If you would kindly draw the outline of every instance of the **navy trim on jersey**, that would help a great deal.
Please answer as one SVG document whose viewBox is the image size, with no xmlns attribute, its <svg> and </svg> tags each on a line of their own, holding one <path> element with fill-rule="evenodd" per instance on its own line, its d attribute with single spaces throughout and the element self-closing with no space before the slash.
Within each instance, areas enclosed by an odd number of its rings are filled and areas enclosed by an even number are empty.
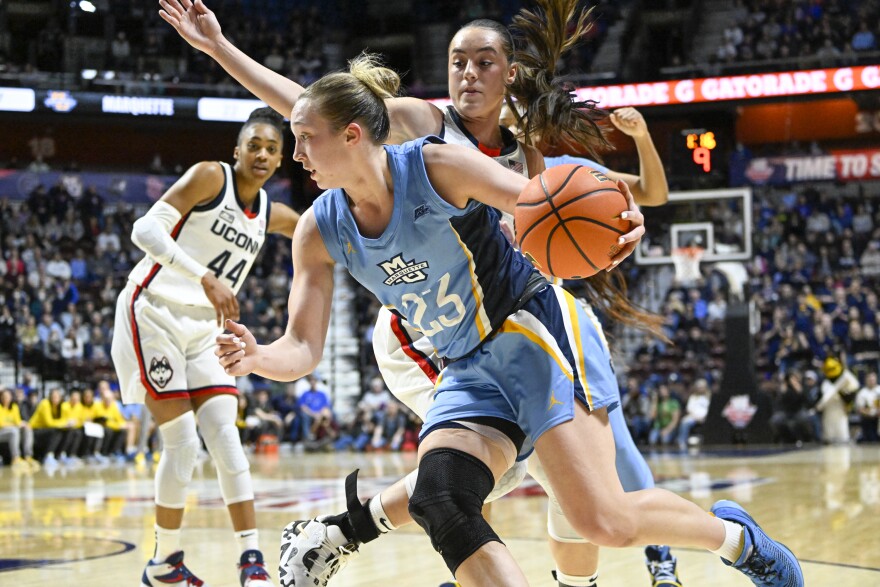
<svg viewBox="0 0 880 587">
<path fill-rule="evenodd" d="M 549 332 L 565 332 L 565 317 L 555 295 L 535 295 L 525 304 L 522 309 L 532 314 L 546 327 Z M 580 368 L 580 361 L 575 358 L 575 350 L 570 346 L 570 341 L 566 339 L 557 339 L 557 343 L 565 358 L 574 371 L 573 382 L 575 394 L 585 406 L 589 406 L 586 397 L 586 392 L 583 388 L 578 372 Z M 589 361 L 585 361 L 585 365 L 589 366 Z M 587 373 L 582 374 L 587 380 Z"/>
<path fill-rule="evenodd" d="M 266 195 L 266 203 L 265 232 L 264 239 L 269 233 L 270 220 L 271 216 L 272 202 L 269 198 L 267 193 Z M 258 194 L 258 200 L 260 197 L 263 192 L 262 188 Z"/>
<path fill-rule="evenodd" d="M 249 210 L 240 197 L 237 184 L 235 177 L 234 169 L 231 169 L 232 173 L 232 180 L 234 196 L 236 202 L 241 210 L 250 218 L 254 218 L 259 215 L 261 203 L 260 200 L 260 190 L 258 192 L 251 209 Z"/>
<path fill-rule="evenodd" d="M 492 207 L 481 205 L 465 215 L 450 218 L 450 225 L 456 232 L 462 242 L 472 254 L 475 275 L 483 293 L 483 306 L 489 318 L 493 333 L 503 324 L 522 292 L 507 290 L 501 284 L 512 286 L 512 282 L 508 280 L 498 283 L 498 267 L 502 267 L 509 262 L 516 263 L 519 257 L 525 263 L 525 259 L 512 248 L 501 247 L 498 239 L 491 232 L 500 220 L 498 212 Z"/>
<path fill-rule="evenodd" d="M 499 156 L 508 155 L 516 151 L 518 147 L 518 142 L 511 131 L 503 126 L 499 125 L 504 145 L 500 150 Z M 473 145 L 479 149 L 481 143 L 474 137 L 466 127 L 459 114 L 452 105 L 448 105 L 447 109 L 456 125 L 463 134 L 471 141 Z M 445 120 L 444 125 L 442 132 L 445 132 Z"/>
<path fill-rule="evenodd" d="M 217 162 L 220 164 L 224 179 L 223 184 L 218 194 L 213 198 L 207 202 L 193 207 L 193 211 L 200 212 L 211 210 L 219 206 L 223 199 L 226 191 L 228 174 L 225 165 L 221 162 Z"/>
</svg>

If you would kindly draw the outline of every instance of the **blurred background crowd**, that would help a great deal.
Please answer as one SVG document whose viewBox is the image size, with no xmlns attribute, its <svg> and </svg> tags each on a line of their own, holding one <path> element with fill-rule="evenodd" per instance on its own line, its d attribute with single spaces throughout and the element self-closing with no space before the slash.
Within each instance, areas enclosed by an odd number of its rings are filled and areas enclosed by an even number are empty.
<svg viewBox="0 0 880 587">
<path fill-rule="evenodd" d="M 138 408 L 120 405 L 109 351 L 117 295 L 141 253 L 130 241 L 131 225 L 143 208 L 94 185 L 76 191 L 60 179 L 54 183 L 34 182 L 23 199 L 0 193 L 0 362 L 14 366 L 14 376 L 0 377 L 0 458 L 32 468 L 38 463 L 122 462 L 149 458 L 157 450 L 153 428 Z M 747 264 L 746 301 L 754 317 L 755 405 L 769 405 L 772 440 L 779 443 L 878 441 L 880 330 L 880 201 L 869 183 L 846 190 L 828 181 L 753 188 L 753 257 Z M 646 2 L 600 0 L 596 4 L 594 36 L 560 66 L 578 83 L 660 79 L 697 75 L 851 65 L 877 60 L 878 6 L 877 0 L 720 0 L 659 2 L 670 15 L 666 30 L 639 16 Z M 62 82 L 70 89 L 135 94 L 245 96 L 210 59 L 188 47 L 157 16 L 155 6 L 141 2 L 91 0 L 92 11 L 71 8 L 68 2 L 48 2 L 49 9 L 32 18 L 20 17 L 14 4 L 0 4 L 0 85 L 42 87 Z M 343 64 L 349 42 L 368 47 L 370 39 L 386 38 L 386 46 L 376 46 L 404 76 L 407 93 L 420 96 L 445 96 L 445 31 L 479 16 L 508 21 L 523 3 L 513 0 L 405 4 L 412 10 L 404 17 L 374 2 L 237 0 L 211 4 L 234 43 L 275 71 L 306 84 Z M 706 263 L 696 279 L 672 281 L 659 295 L 667 341 L 608 325 L 615 351 L 624 413 L 638 444 L 681 450 L 697 444 L 727 366 L 725 327 L 732 284 Z M 360 396 L 340 407 L 323 371 L 290 385 L 253 378 L 240 379 L 239 427 L 243 441 L 255 451 L 293 450 L 414 451 L 421 422 L 390 395 L 378 373 L 369 340 L 377 305 L 352 283 L 351 326 L 356 333 Z M 279 336 L 286 323 L 286 303 L 292 270 L 288 241 L 270 237 L 240 295 L 243 322 L 263 341 Z M 54 129 L 33 136 L 26 157 L 13 150 L 0 151 L 1 171 L 79 169 L 78 153 L 56 148 Z M 440 36 L 440 62 L 398 48 L 395 35 L 427 32 Z M 148 171 L 178 174 L 189 161 L 164 161 L 157 153 Z M 630 263 L 621 267 L 631 284 L 653 279 L 652 270 Z M 293 181 L 293 202 L 303 209 L 317 188 Z M 638 302 L 651 305 L 639 288 L 632 288 Z M 605 70 L 608 52 L 617 55 L 615 66 Z M 634 59 L 650 49 L 658 60 Z M 635 39 L 621 50 L 621 38 Z M 634 170 L 635 160 L 618 167 Z"/>
</svg>

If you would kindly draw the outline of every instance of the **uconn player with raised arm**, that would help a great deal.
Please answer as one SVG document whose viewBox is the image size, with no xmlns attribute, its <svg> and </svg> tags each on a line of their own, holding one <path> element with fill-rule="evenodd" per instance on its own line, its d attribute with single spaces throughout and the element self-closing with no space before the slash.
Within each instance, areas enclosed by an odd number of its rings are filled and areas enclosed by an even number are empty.
<svg viewBox="0 0 880 587">
<path fill-rule="evenodd" d="M 448 142 L 475 148 L 528 177 L 545 169 L 540 151 L 518 141 L 498 121 L 507 92 L 516 96 L 519 105 L 533 104 L 531 135 L 543 134 L 551 141 L 560 137 L 563 116 L 548 126 L 543 111 L 553 98 L 559 111 L 568 113 L 574 110 L 565 91 L 559 96 L 535 80 L 534 67 L 552 72 L 560 54 L 577 41 L 588 25 L 573 0 L 540 3 L 551 18 L 542 18 L 541 12 L 520 19 L 518 27 L 532 49 L 532 69 L 520 68 L 514 57 L 514 42 L 504 25 L 484 18 L 467 24 L 459 30 L 449 45 L 449 91 L 453 104 L 442 110 L 423 100 L 393 97 L 386 100 L 391 122 L 389 142 L 401 142 L 434 133 Z M 369 501 L 365 509 L 372 515 L 358 515 L 359 502 L 350 498 L 351 521 L 333 516 L 310 523 L 293 523 L 285 532 L 285 542 L 298 542 L 286 550 L 298 553 L 291 563 L 295 573 L 326 580 L 340 569 L 348 557 L 339 555 L 338 547 L 350 549 L 379 536 L 388 530 L 412 521 L 405 506 L 415 481 L 415 471 L 406 482 L 399 482 Z M 429 359 L 433 347 L 405 321 L 382 309 L 373 333 L 376 358 L 391 391 L 424 419 L 437 372 Z M 212 55 L 247 87 L 281 112 L 288 112 L 303 88 L 248 59 L 223 39 L 213 14 L 199 2 L 184 19 L 180 5 L 170 3 L 163 15 L 190 44 Z M 534 472 L 552 497 L 547 526 L 559 584 L 574 587 L 597 585 L 598 549 L 571 531 L 539 467 Z M 663 168 L 641 115 L 630 107 L 614 112 L 609 119 L 620 130 L 633 137 L 641 159 L 640 176 L 608 172 L 609 177 L 626 181 L 640 205 L 664 204 L 668 193 Z M 627 491 L 654 486 L 650 470 L 630 437 L 620 411 L 610 416 L 617 446 L 617 468 Z M 651 327 L 657 320 L 633 310 L 613 276 L 601 275 L 588 280 L 595 300 L 616 317 L 631 324 Z M 678 586 L 674 559 L 666 546 L 645 548 L 654 587 Z M 570 142 L 583 143 L 588 150 L 603 140 L 592 120 L 593 112 L 586 110 L 573 117 Z M 526 473 L 524 461 L 509 472 L 493 493 L 492 499 L 514 488 Z M 359 528 L 359 532 L 342 532 L 328 525 L 338 521 L 344 530 L 353 521 Z M 579 16 L 574 30 L 554 30 Z M 322 564 L 322 555 L 340 562 L 329 567 Z M 354 494 L 354 482 L 348 484 L 349 494 Z M 312 554 L 318 547 L 324 555 Z"/>
<path fill-rule="evenodd" d="M 215 463 L 221 490 L 242 553 L 237 566 L 242 587 L 272 587 L 259 546 L 249 465 L 236 429 L 237 402 L 235 380 L 217 364 L 213 346 L 225 318 L 237 319 L 240 310 L 235 296 L 246 278 L 268 232 L 291 237 L 299 217 L 290 207 L 270 201 L 263 187 L 282 162 L 283 118 L 268 108 L 255 109 L 240 130 L 233 154 L 236 164 L 203 161 L 191 167 L 133 227 L 132 241 L 147 254 L 130 273 L 127 286 L 118 297 L 112 355 L 125 403 L 145 403 L 157 423 L 164 445 L 155 478 L 155 552 L 141 575 L 144 587 L 204 585 L 183 563 L 181 527 L 186 497 L 200 446 L 197 426 Z"/>
<path fill-rule="evenodd" d="M 289 298 L 289 323 L 282 338 L 260 346 L 245 326 L 228 320 L 229 334 L 218 335 L 216 354 L 230 375 L 254 373 L 276 380 L 294 380 L 312 371 L 320 361 L 329 324 L 336 263 L 340 263 L 381 301 L 427 335 L 444 363 L 422 433 L 419 451 L 419 472 L 409 504 L 410 514 L 425 531 L 453 574 L 465 585 L 517 587 L 528 584 L 513 558 L 481 514 L 483 502 L 514 461 L 534 448 L 555 494 L 574 531 L 595 544 L 616 547 L 661 543 L 710 549 L 761 585 L 803 585 L 799 564 L 789 550 L 769 538 L 738 504 L 726 501 L 716 503 L 711 514 L 671 492 L 655 488 L 625 493 L 614 466 L 614 445 L 606 411 L 615 405 L 618 393 L 607 350 L 590 318 L 570 294 L 546 281 L 505 238 L 498 225 L 500 210 L 511 213 L 528 179 L 467 148 L 429 136 L 397 146 L 385 144 L 391 124 L 384 100 L 398 90 L 399 78 L 364 55 L 351 63 L 351 72 L 323 76 L 300 95 L 290 115 L 296 141 L 294 156 L 325 191 L 300 221 L 293 242 L 294 277 Z M 627 216 L 636 228 L 624 238 L 621 255 L 631 254 L 643 232 L 643 217 L 631 197 Z"/>
</svg>

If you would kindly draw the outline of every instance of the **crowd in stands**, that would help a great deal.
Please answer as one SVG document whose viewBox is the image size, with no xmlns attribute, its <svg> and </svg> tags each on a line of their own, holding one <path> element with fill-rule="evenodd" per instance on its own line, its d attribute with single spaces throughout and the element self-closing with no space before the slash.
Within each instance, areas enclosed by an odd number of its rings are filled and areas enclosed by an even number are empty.
<svg viewBox="0 0 880 587">
<path fill-rule="evenodd" d="M 83 463 L 107 464 L 111 461 L 124 462 L 137 459 L 137 441 L 142 425 L 151 425 L 141 421 L 142 405 L 124 406 L 119 402 L 118 391 L 114 391 L 106 380 L 100 380 L 95 388 L 71 388 L 67 393 L 60 387 L 51 387 L 42 399 L 38 390 L 30 388 L 26 382 L 13 391 L 0 387 L 0 452 L 15 470 L 37 470 L 41 464 L 49 469 L 62 465 L 75 466 Z"/>
<path fill-rule="evenodd" d="M 75 200 L 60 183 L 47 189 L 39 185 L 25 202 L 0 199 L 0 353 L 18 360 L 25 373 L 20 386 L 0 395 L 2 426 L 21 429 L 17 434 L 4 430 L 0 436 L 20 449 L 4 455 L 17 462 L 28 462 L 28 458 L 53 460 L 129 458 L 137 435 L 128 409 L 121 409 L 121 420 L 109 406 L 116 403 L 109 385 L 98 380 L 115 380 L 109 354 L 116 298 L 131 267 L 143 254 L 130 243 L 129 234 L 135 211 L 121 204 L 110 208 L 94 189 Z M 760 314 L 760 332 L 755 336 L 758 390 L 773 406 L 771 425 L 775 440 L 792 443 L 830 440 L 826 415 L 837 409 L 852 425 L 863 423 L 857 438 L 876 442 L 879 393 L 876 376 L 880 354 L 880 303 L 877 295 L 880 261 L 880 207 L 871 197 L 834 197 L 820 188 L 762 190 L 754 203 L 754 258 L 748 265 L 748 297 Z M 627 363 L 628 376 L 622 391 L 624 412 L 637 442 L 685 448 L 700 431 L 713 395 L 718 391 L 724 367 L 724 324 L 729 296 L 729 283 L 705 265 L 702 278 L 690 284 L 674 283 L 662 306 L 668 343 L 647 335 Z M 318 376 L 283 387 L 258 379 L 243 379 L 239 421 L 243 442 L 257 448 L 268 438 L 300 445 L 306 450 L 398 450 L 415 448 L 420 421 L 388 394 L 369 353 L 369 335 L 376 305 L 364 298 L 356 311 L 363 337 L 363 380 L 370 382 L 356 406 L 340 422 L 331 396 Z M 276 338 L 283 332 L 291 267 L 286 241 L 270 239 L 240 297 L 243 322 L 252 326 L 260 340 Z M 85 413 L 103 403 L 110 416 L 97 416 L 105 430 L 99 442 L 84 432 Z M 43 389 L 31 389 L 30 372 L 39 375 Z M 839 361 L 845 376 L 828 369 L 828 362 Z M 847 440 L 850 436 L 835 433 L 833 440 Z"/>
<path fill-rule="evenodd" d="M 19 50 L 6 52 L 0 45 L 0 73 L 73 72 L 79 75 L 81 68 L 101 71 L 98 81 L 122 82 L 138 80 L 173 84 L 191 83 L 226 86 L 227 92 L 235 92 L 237 87 L 213 60 L 187 46 L 158 16 L 158 4 L 127 0 L 113 2 L 95 14 L 80 11 L 76 5 L 58 1 L 37 34 L 29 38 L 20 31 L 2 30 L 6 20 L 0 17 L 0 32 L 14 35 Z M 322 49 L 325 39 L 325 16 L 335 4 L 306 1 L 284 3 L 271 0 L 250 0 L 243 2 L 214 2 L 211 7 L 224 27 L 224 34 L 240 48 L 268 67 L 306 86 L 325 72 Z M 85 37 L 103 45 L 103 55 L 91 55 L 89 61 L 73 71 L 71 58 L 64 54 L 65 41 L 71 37 Z M 165 86 L 158 84 L 151 87 L 160 94 Z M 103 71 L 113 72 L 105 77 Z"/>
<path fill-rule="evenodd" d="M 774 413 L 771 422 L 774 439 L 782 442 L 847 441 L 850 434 L 832 434 L 821 425 L 837 407 L 837 396 L 841 396 L 841 411 L 852 424 L 863 422 L 859 438 L 870 442 L 877 439 L 878 388 L 876 375 L 880 362 L 880 310 L 877 293 L 880 276 L 880 202 L 864 197 L 833 197 L 827 189 L 809 188 L 760 191 L 754 202 L 754 260 L 748 264 L 747 299 L 760 315 L 760 330 L 755 337 L 758 392 L 769 399 Z M 707 406 L 703 405 L 705 386 L 717 393 L 723 372 L 725 352 L 724 327 L 730 284 L 710 267 L 703 267 L 703 277 L 687 286 L 675 282 L 668 292 L 661 313 L 666 317 L 665 334 L 674 344 L 646 336 L 633 357 L 624 406 L 634 437 L 656 443 L 677 443 L 684 447 L 695 424 L 705 418 Z M 692 406 L 695 393 L 702 398 Z"/>
<path fill-rule="evenodd" d="M 770 60 L 790 60 L 794 63 L 805 58 L 804 67 L 820 66 L 825 67 L 856 64 L 859 54 L 879 49 L 875 33 L 880 15 L 878 3 L 873 0 L 840 0 L 781 2 L 774 0 L 737 0 L 734 21 L 724 32 L 723 42 L 719 43 L 715 59 L 721 65 Z"/>
<path fill-rule="evenodd" d="M 6 457 L 19 464 L 34 459 L 75 465 L 81 457 L 103 463 L 105 457 L 134 458 L 130 445 L 139 432 L 115 416 L 101 425 L 110 428 L 99 445 L 82 431 L 89 417 L 69 414 L 92 410 L 90 406 L 112 401 L 104 396 L 114 393 L 101 384 L 97 401 L 91 388 L 102 378 L 116 385 L 110 354 L 116 298 L 130 271 L 143 254 L 130 242 L 131 225 L 138 212 L 122 203 L 109 207 L 93 187 L 74 199 L 61 182 L 48 189 L 38 185 L 25 202 L 0 198 L 0 358 L 7 364 L 17 361 L 23 370 L 20 385 L 0 395 L 0 441 L 20 448 L 15 454 L 7 449 Z M 265 436 L 296 443 L 308 450 L 332 448 L 359 450 L 414 449 L 419 421 L 385 391 L 381 378 L 375 378 L 349 421 L 338 422 L 328 393 L 316 376 L 275 390 L 262 380 L 243 379 L 239 423 L 243 441 L 254 447 Z M 270 236 L 241 293 L 241 321 L 250 325 L 260 340 L 276 338 L 283 332 L 292 267 L 288 241 Z M 33 386 L 36 374 L 43 385 Z"/>
<path fill-rule="evenodd" d="M 212 59 L 188 46 L 158 15 L 158 6 L 132 0 L 113 1 L 92 15 L 64 2 L 56 2 L 37 33 L 32 35 L 20 27 L 6 28 L 6 20 L 0 17 L 0 40 L 6 35 L 14 41 L 11 48 L 0 47 L 0 73 L 27 75 L 43 72 L 73 72 L 79 77 L 82 70 L 95 70 L 94 77 L 77 80 L 75 90 L 82 84 L 100 86 L 99 92 L 114 87 L 124 93 L 178 94 L 187 92 L 186 84 L 213 85 L 218 95 L 247 95 Z M 402 30 L 385 30 L 390 26 L 365 6 L 341 1 L 321 2 L 310 0 L 283 2 L 276 0 L 243 0 L 236 2 L 209 3 L 223 27 L 224 35 L 250 56 L 271 69 L 306 86 L 333 67 L 341 67 L 344 61 L 328 65 L 324 52 L 325 45 L 379 32 L 415 34 L 418 25 L 446 21 L 455 27 L 478 18 L 491 18 L 507 24 L 524 3 L 519 1 L 454 1 L 435 6 L 431 3 L 416 3 Z M 595 24 L 582 44 L 559 63 L 561 73 L 585 73 L 609 28 L 620 16 L 620 3 L 609 0 L 593 2 Z M 73 37 L 89 38 L 92 45 L 102 46 L 104 51 L 90 53 L 88 63 L 65 53 L 65 42 Z M 420 72 L 418 59 L 412 66 L 405 82 L 412 95 L 422 95 L 425 72 Z"/>
</svg>

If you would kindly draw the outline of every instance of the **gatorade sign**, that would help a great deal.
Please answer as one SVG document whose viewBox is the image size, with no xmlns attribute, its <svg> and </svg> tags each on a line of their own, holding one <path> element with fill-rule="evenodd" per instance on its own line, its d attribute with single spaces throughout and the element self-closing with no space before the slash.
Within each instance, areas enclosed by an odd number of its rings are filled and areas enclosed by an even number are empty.
<svg viewBox="0 0 880 587">
<path fill-rule="evenodd" d="M 629 106 L 637 107 L 687 104 L 734 100 L 752 100 L 791 96 L 816 95 L 863 90 L 880 89 L 880 65 L 865 66 L 794 71 L 642 83 L 586 87 L 578 88 L 575 92 L 577 100 L 594 100 L 601 108 L 610 109 Z M 452 102 L 448 99 L 429 100 L 442 108 Z"/>
<path fill-rule="evenodd" d="M 770 73 L 634 84 L 589 87 L 576 90 L 577 100 L 594 100 L 600 107 L 607 108 L 685 104 L 733 100 L 744 100 L 868 90 L 880 88 L 880 66 L 853 67 Z"/>
</svg>

